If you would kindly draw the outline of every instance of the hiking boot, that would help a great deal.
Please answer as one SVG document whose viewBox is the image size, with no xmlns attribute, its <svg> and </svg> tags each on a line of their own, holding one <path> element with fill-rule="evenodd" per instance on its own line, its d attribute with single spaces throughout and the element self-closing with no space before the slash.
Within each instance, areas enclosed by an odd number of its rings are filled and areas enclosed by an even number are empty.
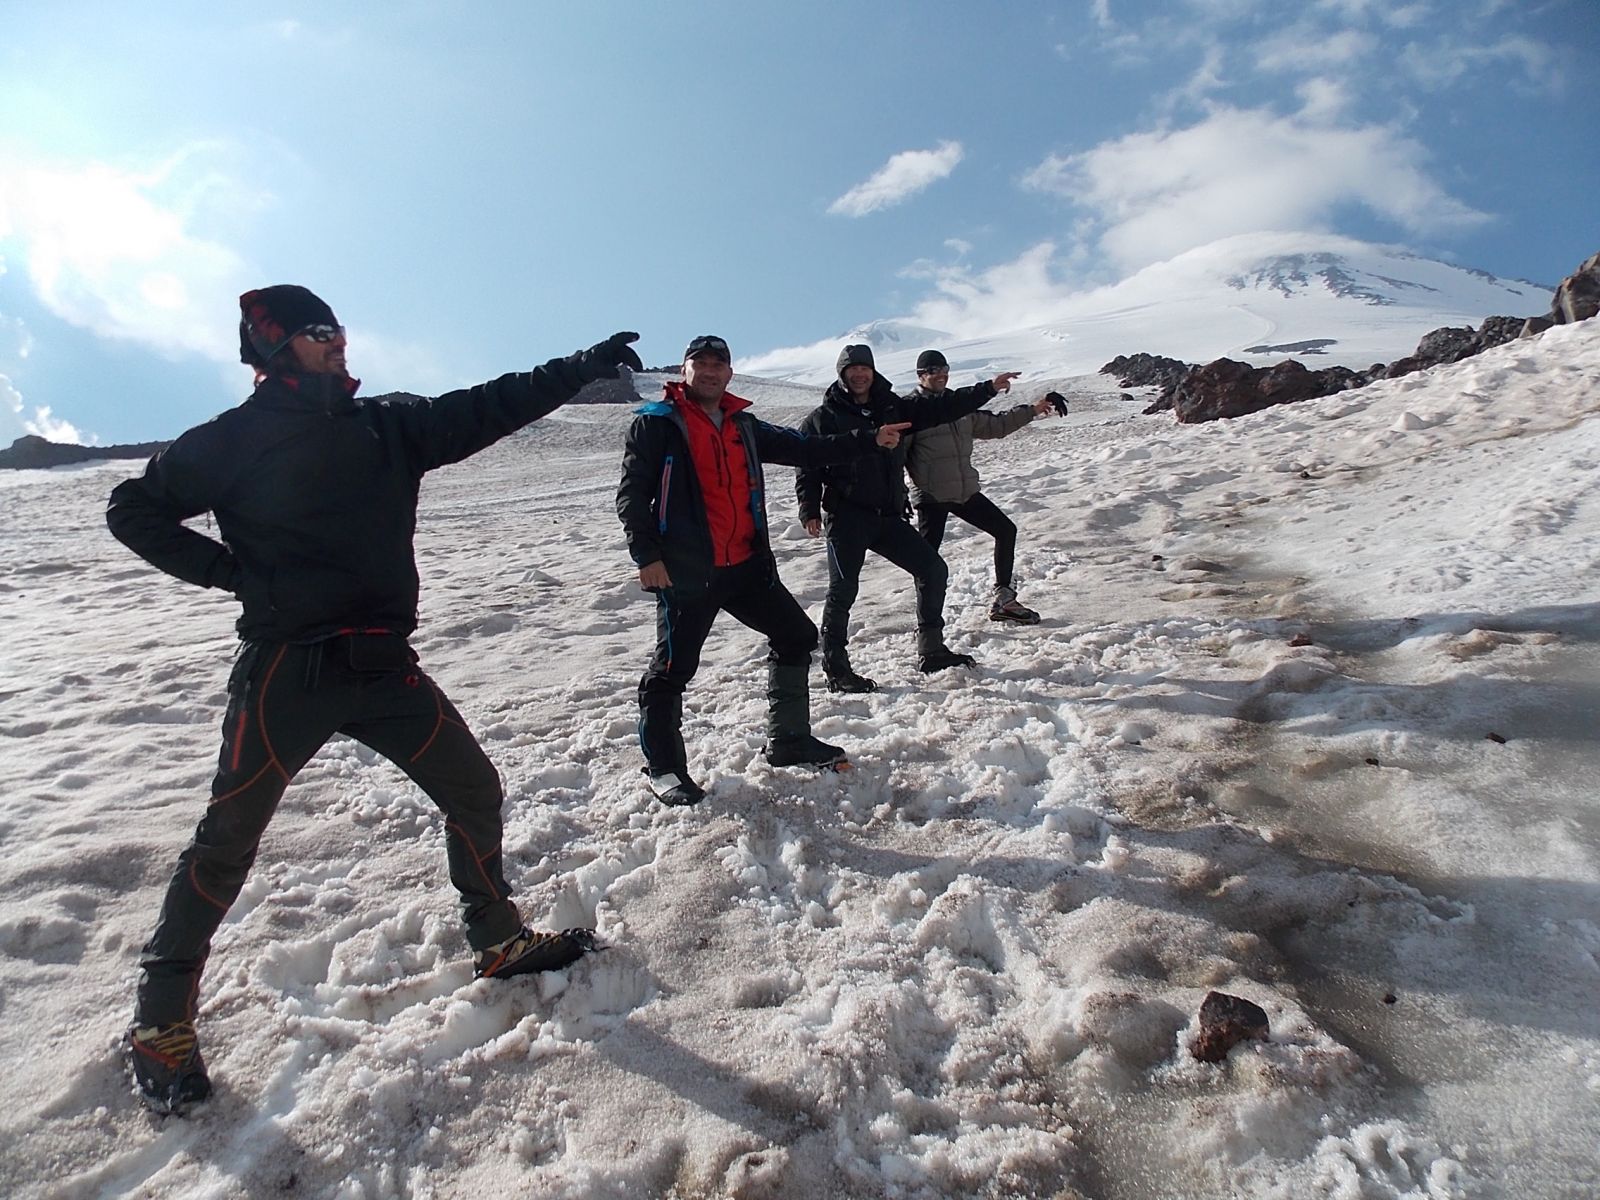
<svg viewBox="0 0 1600 1200">
<path fill-rule="evenodd" d="M 1024 606 L 1018 601 L 1015 589 L 1009 586 L 996 586 L 989 614 L 991 620 L 1027 625 L 1038 624 L 1041 618 L 1039 613 Z"/>
<path fill-rule="evenodd" d="M 837 673 L 827 673 L 827 684 L 829 692 L 842 693 L 872 693 L 879 689 L 875 680 L 860 675 L 848 668 Z"/>
<path fill-rule="evenodd" d="M 573 963 L 585 953 L 599 948 L 600 944 L 592 930 L 578 928 L 555 932 L 533 930 L 524 926 L 515 936 L 498 944 L 476 952 L 474 959 L 474 978 L 505 978 L 525 974 L 559 969 Z"/>
<path fill-rule="evenodd" d="M 940 647 L 921 655 L 919 659 L 919 670 L 926 674 L 940 671 L 955 667 L 963 667 L 972 668 L 976 666 L 976 661 L 972 656 L 956 652 L 946 647 Z"/>
<path fill-rule="evenodd" d="M 800 738 L 789 738 L 773 741 L 767 748 L 765 755 L 769 764 L 775 767 L 805 766 L 820 767 L 833 767 L 847 762 L 847 756 L 842 748 L 821 741 L 813 736 L 808 735 Z"/>
<path fill-rule="evenodd" d="M 158 1026 L 131 1026 L 125 1035 L 124 1043 L 133 1077 L 142 1098 L 149 1107 L 162 1114 L 180 1114 L 188 1105 L 205 1100 L 213 1090 L 199 1046 L 195 1025 L 190 1021 Z"/>
<path fill-rule="evenodd" d="M 646 769 L 652 791 L 658 800 L 669 806 L 689 806 L 697 803 L 705 797 L 704 789 L 684 772 L 671 771 L 652 773 Z"/>
</svg>

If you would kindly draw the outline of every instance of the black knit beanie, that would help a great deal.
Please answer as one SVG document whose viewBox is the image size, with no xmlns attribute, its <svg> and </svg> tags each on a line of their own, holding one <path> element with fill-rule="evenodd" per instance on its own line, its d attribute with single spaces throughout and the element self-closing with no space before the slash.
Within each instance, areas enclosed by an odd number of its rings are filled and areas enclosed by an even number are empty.
<svg viewBox="0 0 1600 1200">
<path fill-rule="evenodd" d="M 944 355 L 939 350 L 924 350 L 916 359 L 915 370 L 919 373 L 948 368 L 948 363 Z"/>
<path fill-rule="evenodd" d="M 852 365 L 865 365 L 871 367 L 875 370 L 875 363 L 871 347 L 864 344 L 851 344 L 845 346 L 840 353 L 836 363 L 836 371 L 842 377 L 845 368 Z"/>
<path fill-rule="evenodd" d="M 313 325 L 339 325 L 330 307 L 310 290 L 298 285 L 273 285 L 244 293 L 240 298 L 240 359 L 252 367 L 265 367 L 270 359 L 286 346 L 294 335 Z"/>
</svg>

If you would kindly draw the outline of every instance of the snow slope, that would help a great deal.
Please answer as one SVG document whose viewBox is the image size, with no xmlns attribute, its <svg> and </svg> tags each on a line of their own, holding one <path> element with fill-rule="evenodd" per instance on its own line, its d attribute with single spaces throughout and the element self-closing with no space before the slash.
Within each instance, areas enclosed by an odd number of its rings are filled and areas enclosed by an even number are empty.
<svg viewBox="0 0 1600 1200">
<path fill-rule="evenodd" d="M 953 328 L 937 328 L 915 321 L 879 320 L 833 339 L 740 360 L 740 370 L 823 386 L 832 381 L 837 350 L 848 341 L 872 343 L 881 372 L 910 385 L 917 353 L 933 345 L 944 350 L 954 370 L 992 375 L 1006 362 L 1025 362 L 1034 370 L 1066 376 L 1091 374 L 1118 355 L 1148 352 L 1198 363 L 1228 357 L 1260 365 L 1296 356 L 1311 367 L 1336 364 L 1360 368 L 1410 355 L 1422 335 L 1441 326 L 1477 326 L 1490 315 L 1527 316 L 1548 313 L 1552 288 L 1519 280 L 1505 280 L 1380 246 L 1327 235 L 1268 233 L 1232 236 L 1146 268 L 1113 286 L 1074 292 L 1057 289 L 1041 301 L 1035 321 L 1022 328 L 997 330 L 965 322 Z M 1309 341 L 1329 341 L 1318 353 L 1246 352 L 1251 348 Z M 974 302 L 966 311 L 984 311 Z"/>
<path fill-rule="evenodd" d="M 1019 522 L 1022 599 L 1046 615 L 1036 629 L 995 628 L 985 617 L 989 542 L 952 523 L 950 636 L 982 669 L 925 678 L 914 671 L 909 580 L 875 559 L 856 609 L 857 665 L 886 684 L 872 697 L 812 696 L 817 732 L 852 749 L 856 770 L 824 779 L 765 766 L 761 753 L 763 646 L 730 620 L 719 626 L 688 702 L 691 764 L 711 793 L 697 809 L 664 810 L 640 786 L 633 690 L 651 644 L 652 603 L 638 591 L 611 508 L 624 411 L 566 409 L 426 484 L 418 543 L 425 598 L 419 651 L 485 741 L 507 784 L 507 868 L 530 918 L 552 925 L 595 922 L 611 947 L 558 976 L 474 983 L 446 881 L 439 818 L 399 772 L 349 740 L 332 742 L 292 786 L 211 958 L 201 1023 L 218 1095 L 187 1120 L 155 1120 L 132 1100 L 115 1045 L 168 870 L 205 802 L 231 645 L 231 604 L 158 575 L 110 541 L 100 514 L 122 465 L 0 476 L 0 1016 L 0 1051 L 9 1067 L 0 1192 L 13 1196 L 1069 1197 L 1589 1198 L 1600 1192 L 1600 819 L 1593 782 L 1600 770 L 1600 326 L 1591 321 L 1438 370 L 1247 418 L 1186 428 L 1105 399 L 979 448 L 988 493 Z M 1272 1038 L 1212 1067 L 1184 1053 L 1202 996 L 1217 987 L 1254 999 L 1271 1015 Z M 786 581 L 816 615 L 827 576 L 774 469 L 774 533 Z M 793 419 L 810 399 L 780 385 L 756 385 L 761 413 Z"/>
</svg>

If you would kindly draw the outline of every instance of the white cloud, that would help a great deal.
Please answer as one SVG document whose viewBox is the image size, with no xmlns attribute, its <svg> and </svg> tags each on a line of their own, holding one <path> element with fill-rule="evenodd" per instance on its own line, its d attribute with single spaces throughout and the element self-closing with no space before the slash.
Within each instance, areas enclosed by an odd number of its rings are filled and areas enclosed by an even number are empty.
<svg viewBox="0 0 1600 1200">
<path fill-rule="evenodd" d="M 1339 118 L 1349 107 L 1351 100 L 1349 88 L 1341 81 L 1325 77 L 1316 77 L 1300 82 L 1295 91 L 1302 103 L 1299 116 L 1304 120 L 1320 126 L 1330 124 Z"/>
<path fill-rule="evenodd" d="M 959 142 L 944 141 L 936 149 L 906 151 L 893 155 L 885 165 L 864 182 L 852 188 L 833 202 L 827 210 L 832 214 L 859 217 L 900 203 L 950 174 L 963 158 L 964 150 Z"/>
<path fill-rule="evenodd" d="M 1015 329 L 1037 324 L 1071 289 L 1056 277 L 1057 247 L 1054 242 L 1043 242 L 1027 249 L 1013 261 L 975 272 L 955 264 L 933 274 L 935 292 L 920 303 L 908 319 L 914 324 L 946 330 L 956 338 L 978 336 L 996 329 Z"/>
<path fill-rule="evenodd" d="M 0 374 L 0 440 L 0 446 L 7 446 L 19 436 L 29 434 L 45 438 L 54 442 L 72 444 L 95 444 L 97 439 L 85 436 L 70 423 L 53 417 L 48 406 L 36 407 L 31 416 L 26 415 L 26 406 L 22 396 L 7 376 Z"/>
<path fill-rule="evenodd" d="M 1553 52 L 1548 45 L 1526 37 L 1508 36 L 1488 44 L 1470 44 L 1452 41 L 1431 44 L 1409 43 L 1401 53 L 1400 62 L 1422 86 L 1441 90 L 1469 76 L 1477 77 L 1506 65 L 1520 67 L 1524 85 L 1547 91 L 1560 89 L 1565 84 Z"/>
<path fill-rule="evenodd" d="M 231 247 L 194 229 L 217 212 L 231 217 L 265 201 L 262 194 L 242 186 L 209 163 L 217 147 L 192 147 L 149 170 L 135 171 L 105 163 L 67 165 L 31 163 L 10 155 L 0 167 L 0 235 L 19 249 L 18 259 L 40 301 L 59 318 L 104 337 L 138 342 L 166 355 L 194 354 L 229 362 L 236 352 L 227 323 L 216 316 L 229 310 L 247 282 L 246 263 Z"/>
<path fill-rule="evenodd" d="M 1369 33 L 1349 29 L 1330 32 L 1308 24 L 1296 24 L 1264 39 L 1258 45 L 1255 52 L 1256 63 L 1261 69 L 1276 72 L 1304 73 L 1308 68 L 1322 68 L 1360 63 L 1374 56 L 1379 47 L 1378 39 Z"/>
<path fill-rule="evenodd" d="M 1023 179 L 1024 186 L 1066 197 L 1095 216 L 1101 250 L 1121 269 L 1134 269 L 1229 235 L 1267 230 L 1322 230 L 1341 207 L 1357 204 L 1413 233 L 1463 229 L 1488 219 L 1448 195 L 1423 171 L 1424 151 L 1388 127 L 1337 128 L 1301 117 L 1280 117 L 1264 111 L 1223 108 L 1188 128 L 1133 134 L 1073 156 L 1050 156 Z"/>
</svg>

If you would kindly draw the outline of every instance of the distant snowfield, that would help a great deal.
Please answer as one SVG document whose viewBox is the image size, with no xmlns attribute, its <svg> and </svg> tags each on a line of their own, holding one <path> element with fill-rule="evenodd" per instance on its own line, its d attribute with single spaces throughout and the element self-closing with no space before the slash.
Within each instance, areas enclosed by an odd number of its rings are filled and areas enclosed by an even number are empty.
<svg viewBox="0 0 1600 1200">
<path fill-rule="evenodd" d="M 1443 326 L 1477 328 L 1488 315 L 1527 316 L 1549 312 L 1550 287 L 1499 278 L 1381 246 L 1323 234 L 1255 233 L 1222 239 L 1148 267 L 1109 287 L 1043 296 L 1020 327 L 940 330 L 903 320 L 874 321 L 837 339 L 755 355 L 738 363 L 740 370 L 824 387 L 832 379 L 839 344 L 863 340 L 875 346 L 878 369 L 911 387 L 916 354 L 931 345 L 942 348 L 956 373 L 994 374 L 1006 363 L 1024 362 L 1037 371 L 1066 376 L 1091 374 L 1118 355 L 1145 352 L 1197 363 L 1227 357 L 1265 367 L 1290 356 L 1278 351 L 1251 352 L 1257 347 L 1316 340 L 1329 342 L 1315 353 L 1294 354 L 1308 367 L 1341 365 L 1358 370 L 1413 354 L 1421 336 Z M 952 306 L 951 321 L 958 321 L 962 306 Z"/>
<path fill-rule="evenodd" d="M 817 733 L 850 748 L 856 770 L 822 779 L 762 762 L 763 645 L 724 618 L 688 701 L 691 765 L 710 791 L 697 809 L 665 810 L 641 786 L 633 691 L 650 648 L 652 602 L 638 591 L 612 510 L 625 411 L 571 407 L 427 484 L 418 541 L 425 596 L 418 649 L 482 737 L 507 783 L 507 871 L 535 922 L 597 925 L 610 948 L 553 977 L 473 983 L 434 811 L 397 771 L 349 740 L 332 743 L 292 786 L 212 956 L 200 1026 L 218 1095 L 187 1120 L 152 1118 L 132 1098 L 115 1045 L 129 1015 L 135 963 L 173 863 L 206 801 L 231 647 L 232 604 L 149 570 L 104 533 L 103 501 L 128 464 L 0 476 L 0 1049 L 9 1070 L 0 1192 L 14 1196 L 702 1197 L 1593 1198 L 1600 1186 L 1600 324 L 1590 321 L 1441 369 L 1234 421 L 1187 427 L 1035 370 L 1019 395 L 1064 382 L 1081 411 L 979 447 L 987 492 L 1019 522 L 1021 598 L 1046 616 L 1033 630 L 988 622 L 989 541 L 952 522 L 950 637 L 981 669 L 923 678 L 914 670 L 910 581 L 873 559 L 855 613 L 856 664 L 886 687 L 866 698 L 812 692 Z M 1202 997 L 1213 987 L 1254 999 L 1271 1015 L 1271 1039 L 1206 1066 L 1185 1052 Z M 773 528 L 785 580 L 816 616 L 825 584 L 824 552 L 798 528 L 787 469 L 772 469 Z M 763 416 L 796 419 L 815 393 L 743 379 Z"/>
</svg>

